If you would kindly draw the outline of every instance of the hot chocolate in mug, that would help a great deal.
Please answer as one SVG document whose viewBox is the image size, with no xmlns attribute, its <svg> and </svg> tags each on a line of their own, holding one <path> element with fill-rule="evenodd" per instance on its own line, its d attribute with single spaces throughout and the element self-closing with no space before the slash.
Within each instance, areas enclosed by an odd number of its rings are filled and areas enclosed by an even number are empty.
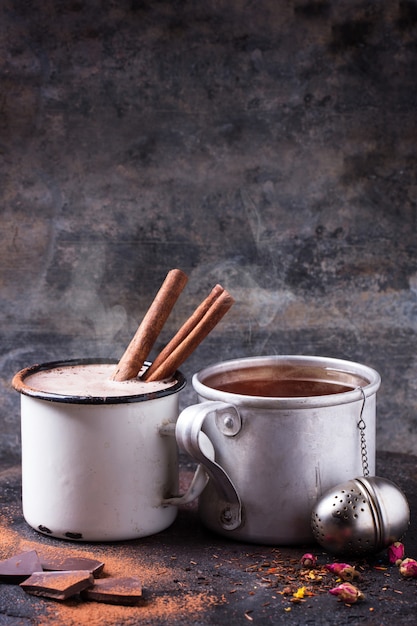
<svg viewBox="0 0 417 626">
<path fill-rule="evenodd" d="M 22 500 L 24 519 L 34 528 L 42 533 L 58 538 L 86 541 L 113 541 L 139 538 L 159 532 L 170 526 L 176 518 L 178 505 L 195 499 L 206 484 L 208 477 L 203 469 L 199 467 L 186 495 L 178 496 L 178 450 L 175 438 L 175 425 L 179 411 L 178 393 L 187 383 L 179 370 L 169 382 L 146 383 L 138 380 L 116 382 L 111 379 L 116 364 L 107 360 L 93 359 L 49 363 L 26 368 L 15 375 L 12 386 L 21 393 L 22 482 Z"/>
<path fill-rule="evenodd" d="M 200 402 L 183 410 L 177 421 L 176 435 L 179 446 L 203 467 L 211 478 L 199 498 L 199 512 L 203 523 L 212 530 L 233 539 L 266 544 L 289 545 L 313 541 L 310 524 L 312 508 L 320 496 L 330 488 L 362 474 L 364 460 L 361 445 L 361 431 L 366 439 L 367 468 L 372 476 L 375 471 L 375 445 L 376 393 L 380 385 L 380 376 L 376 371 L 364 365 L 339 359 L 297 356 L 264 356 L 227 361 L 205 368 L 193 376 L 192 384 Z"/>
</svg>

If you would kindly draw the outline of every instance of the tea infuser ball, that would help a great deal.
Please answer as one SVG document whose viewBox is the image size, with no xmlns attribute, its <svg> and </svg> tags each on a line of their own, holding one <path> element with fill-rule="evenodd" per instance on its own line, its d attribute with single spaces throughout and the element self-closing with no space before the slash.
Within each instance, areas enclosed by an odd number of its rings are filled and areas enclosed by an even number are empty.
<svg viewBox="0 0 417 626">
<path fill-rule="evenodd" d="M 364 391 L 361 387 L 363 401 L 358 426 L 360 433 L 363 476 L 355 478 L 332 488 L 319 498 L 312 510 L 311 524 L 314 538 L 324 549 L 334 554 L 350 553 L 357 555 L 378 553 L 396 541 L 400 540 L 407 530 L 410 520 L 410 509 L 405 495 L 397 485 L 385 478 L 369 476 L 365 434 L 366 425 L 363 418 L 363 411 L 366 399 Z"/>
<path fill-rule="evenodd" d="M 404 535 L 408 527 L 410 519 L 410 510 L 406 497 L 397 485 L 386 479 L 376 477 L 359 477 L 336 486 L 328 491 L 321 497 L 313 508 L 311 521 L 313 534 L 317 542 L 326 550 L 334 554 L 349 553 L 359 555 L 377 553 L 386 548 Z"/>
</svg>

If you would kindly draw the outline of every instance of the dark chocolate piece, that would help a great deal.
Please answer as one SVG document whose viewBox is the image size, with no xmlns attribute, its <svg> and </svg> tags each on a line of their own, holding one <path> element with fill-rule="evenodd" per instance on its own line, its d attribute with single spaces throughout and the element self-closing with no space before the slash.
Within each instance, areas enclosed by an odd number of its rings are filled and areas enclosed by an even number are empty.
<svg viewBox="0 0 417 626">
<path fill-rule="evenodd" d="M 112 604 L 127 605 L 131 606 L 145 603 L 142 593 L 142 585 L 140 579 L 133 577 L 109 577 L 100 579 L 94 581 L 94 585 L 81 593 L 82 598 L 86 600 Z"/>
<path fill-rule="evenodd" d="M 5 560 L 0 561 L 0 582 L 19 584 L 35 572 L 42 572 L 42 567 L 41 562 L 35 549 L 30 551 L 26 551 Z"/>
<path fill-rule="evenodd" d="M 43 557 L 41 554 L 41 562 L 43 570 L 50 571 L 87 570 L 95 576 L 101 573 L 104 567 L 104 563 L 100 561 L 84 557 L 59 555 L 55 556 L 51 556 Z"/>
<path fill-rule="evenodd" d="M 59 600 L 64 600 L 84 590 L 94 584 L 94 578 L 92 574 L 85 570 L 74 571 L 42 572 L 35 573 L 19 585 L 24 589 L 24 591 L 32 595 L 48 597 Z"/>
</svg>

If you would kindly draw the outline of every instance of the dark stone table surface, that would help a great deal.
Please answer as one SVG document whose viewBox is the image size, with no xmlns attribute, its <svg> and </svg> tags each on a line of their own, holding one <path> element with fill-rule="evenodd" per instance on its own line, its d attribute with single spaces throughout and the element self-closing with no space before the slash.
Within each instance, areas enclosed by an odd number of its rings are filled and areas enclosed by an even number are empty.
<svg viewBox="0 0 417 626">
<path fill-rule="evenodd" d="M 417 605 L 417 579 L 403 579 L 396 566 L 389 565 L 385 551 L 375 556 L 350 561 L 360 573 L 360 580 L 355 583 L 365 595 L 365 600 L 352 605 L 341 603 L 328 590 L 337 584 L 337 579 L 324 568 L 336 559 L 316 545 L 293 547 L 255 545 L 233 542 L 213 534 L 201 526 L 195 504 L 182 507 L 172 527 L 152 537 L 128 542 L 87 544 L 53 539 L 39 534 L 28 526 L 22 517 L 20 491 L 21 473 L 17 462 L 0 467 L 0 558 L 7 558 L 22 551 L 36 549 L 40 555 L 90 556 L 105 562 L 104 575 L 136 575 L 142 579 L 144 604 L 138 607 L 122 607 L 83 601 L 78 597 L 63 602 L 27 595 L 18 585 L 0 584 L 0 625 L 56 624 L 77 625 L 144 624 L 219 625 L 251 624 L 321 625 L 374 624 L 380 626 L 396 623 L 415 624 Z M 417 558 L 417 457 L 385 452 L 377 456 L 377 474 L 395 481 L 406 494 L 411 510 L 411 523 L 404 540 L 407 556 Z M 318 558 L 318 567 L 309 571 L 300 566 L 300 558 L 306 552 L 313 552 Z M 187 483 L 193 468 L 184 459 L 181 466 L 181 480 Z M 303 587 L 305 596 L 298 599 L 292 594 L 303 595 Z"/>
</svg>

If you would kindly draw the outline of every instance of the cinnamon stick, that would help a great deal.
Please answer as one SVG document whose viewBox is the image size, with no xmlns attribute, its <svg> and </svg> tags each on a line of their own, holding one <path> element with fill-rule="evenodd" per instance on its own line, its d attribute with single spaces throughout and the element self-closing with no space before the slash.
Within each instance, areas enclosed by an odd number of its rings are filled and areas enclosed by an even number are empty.
<svg viewBox="0 0 417 626">
<path fill-rule="evenodd" d="M 178 346 L 191 332 L 201 320 L 215 301 L 225 289 L 217 283 L 210 293 L 197 308 L 194 312 L 182 326 L 170 341 L 155 359 L 147 371 L 145 371 L 141 378 L 144 380 L 149 380 L 149 378 L 159 367 L 174 351 Z"/>
<path fill-rule="evenodd" d="M 180 269 L 174 269 L 169 271 L 164 281 L 126 350 L 119 362 L 113 376 L 113 380 L 118 381 L 122 381 L 131 379 L 137 376 L 154 343 L 180 294 L 186 285 L 188 278 Z"/>
<path fill-rule="evenodd" d="M 225 290 L 214 300 L 214 302 L 193 329 L 165 360 L 146 380 L 150 382 L 160 380 L 171 377 L 179 367 L 218 323 L 234 303 L 232 296 Z"/>
</svg>

